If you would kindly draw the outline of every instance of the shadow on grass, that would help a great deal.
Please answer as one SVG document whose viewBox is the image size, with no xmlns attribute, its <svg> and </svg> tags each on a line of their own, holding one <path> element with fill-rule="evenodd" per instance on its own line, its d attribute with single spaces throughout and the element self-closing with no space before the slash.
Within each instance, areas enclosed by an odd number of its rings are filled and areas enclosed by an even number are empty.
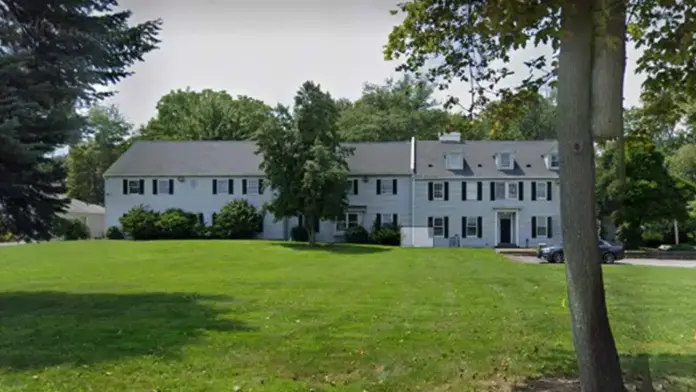
<svg viewBox="0 0 696 392">
<path fill-rule="evenodd" d="M 253 329 L 242 322 L 218 318 L 222 312 L 204 302 L 229 301 L 228 297 L 198 296 L 194 294 L 174 293 L 113 294 L 101 293 L 30 292 L 0 292 L 0 368 L 19 370 L 47 367 L 64 364 L 87 365 L 126 357 L 150 355 L 161 357 L 177 356 L 182 346 L 195 340 L 209 331 L 241 332 Z"/>
<path fill-rule="evenodd" d="M 317 244 L 313 247 L 305 243 L 294 242 L 292 243 L 278 243 L 279 246 L 297 251 L 303 251 L 324 252 L 342 254 L 367 254 L 388 252 L 392 250 L 392 248 L 367 245 L 343 244 L 336 243 L 322 244 Z"/>
<path fill-rule="evenodd" d="M 625 383 L 629 391 L 651 392 L 656 391 L 693 391 L 696 386 L 696 356 L 692 355 L 668 354 L 658 354 L 652 355 L 643 353 L 634 355 L 621 355 L 621 362 Z M 577 368 L 574 351 L 557 351 L 544 358 L 544 362 L 548 364 L 543 376 L 527 380 L 517 386 L 513 391 L 520 392 L 539 392 L 543 391 L 574 392 L 580 392 L 581 388 L 577 378 Z"/>
</svg>

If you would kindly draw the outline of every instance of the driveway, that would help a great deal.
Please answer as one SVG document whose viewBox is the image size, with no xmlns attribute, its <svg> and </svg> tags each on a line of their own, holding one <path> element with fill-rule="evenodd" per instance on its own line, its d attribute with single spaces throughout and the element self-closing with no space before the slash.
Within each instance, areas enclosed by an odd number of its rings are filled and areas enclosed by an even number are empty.
<svg viewBox="0 0 696 392">
<path fill-rule="evenodd" d="M 639 265 L 648 266 L 678 267 L 687 268 L 696 268 L 696 260 L 677 260 L 655 259 L 624 259 L 617 262 L 617 264 Z M 546 262 L 540 260 L 535 257 L 529 256 L 508 256 L 510 260 L 531 264 L 541 264 Z"/>
</svg>

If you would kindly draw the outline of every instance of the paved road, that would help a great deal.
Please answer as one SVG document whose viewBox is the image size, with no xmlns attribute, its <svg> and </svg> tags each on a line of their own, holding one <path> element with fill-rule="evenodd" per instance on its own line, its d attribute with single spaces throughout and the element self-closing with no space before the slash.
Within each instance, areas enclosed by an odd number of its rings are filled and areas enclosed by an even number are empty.
<svg viewBox="0 0 696 392">
<path fill-rule="evenodd" d="M 690 268 L 696 268 L 696 260 L 675 260 L 653 259 L 625 259 L 616 263 L 618 264 L 626 264 L 635 265 L 654 266 L 675 267 Z M 510 259 L 516 261 L 532 264 L 536 264 L 545 263 L 535 257 L 527 256 L 509 256 Z"/>
</svg>

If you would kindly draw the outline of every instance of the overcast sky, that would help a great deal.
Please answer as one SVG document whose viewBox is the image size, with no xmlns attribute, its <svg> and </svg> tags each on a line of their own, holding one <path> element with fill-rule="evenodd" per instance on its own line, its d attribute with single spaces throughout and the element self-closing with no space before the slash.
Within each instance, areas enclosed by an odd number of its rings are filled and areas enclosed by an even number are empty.
<svg viewBox="0 0 696 392">
<path fill-rule="evenodd" d="M 163 20 L 160 49 L 149 54 L 144 61 L 134 67 L 135 74 L 114 87 L 119 93 L 110 101 L 117 104 L 128 120 L 138 125 L 147 122 L 155 113 L 155 105 L 161 96 L 172 90 L 181 88 L 226 90 L 233 95 L 249 95 L 274 106 L 277 102 L 290 103 L 298 87 L 307 80 L 318 82 L 335 97 L 358 98 L 365 82 L 379 83 L 394 75 L 395 64 L 383 60 L 382 48 L 392 27 L 401 19 L 388 13 L 399 0 L 362 0 L 340 1 L 305 0 L 258 0 L 250 1 L 226 0 L 120 0 L 122 7 L 133 10 L 135 21 L 159 18 Z M 625 87 L 626 107 L 637 104 L 642 77 L 634 74 L 636 52 L 630 49 Z M 511 69 L 524 72 L 523 61 L 543 52 L 537 49 L 514 57 Z M 456 85 L 449 92 L 466 100 L 466 87 Z"/>
</svg>

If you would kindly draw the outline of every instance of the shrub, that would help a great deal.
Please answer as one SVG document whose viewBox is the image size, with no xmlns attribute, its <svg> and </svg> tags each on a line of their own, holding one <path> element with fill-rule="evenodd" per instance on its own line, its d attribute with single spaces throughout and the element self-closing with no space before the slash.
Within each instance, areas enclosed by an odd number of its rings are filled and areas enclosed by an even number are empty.
<svg viewBox="0 0 696 392">
<path fill-rule="evenodd" d="M 386 225 L 381 227 L 373 227 L 371 234 L 371 239 L 375 244 L 391 246 L 401 246 L 401 227 L 397 225 Z"/>
<path fill-rule="evenodd" d="M 345 242 L 349 243 L 362 244 L 369 243 L 370 237 L 368 231 L 364 227 L 360 226 L 355 226 L 346 229 L 344 233 L 344 238 Z"/>
<path fill-rule="evenodd" d="M 292 241 L 301 242 L 306 242 L 309 240 L 309 236 L 308 232 L 305 227 L 300 226 L 296 226 L 292 228 L 290 233 Z"/>
<path fill-rule="evenodd" d="M 15 236 L 11 233 L 10 232 L 6 232 L 4 233 L 0 233 L 0 243 L 11 242 L 15 242 L 16 240 Z"/>
<path fill-rule="evenodd" d="M 85 223 L 77 219 L 57 218 L 53 231 L 53 234 L 66 240 L 76 240 L 87 239 L 91 236 L 89 230 Z"/>
<path fill-rule="evenodd" d="M 262 215 L 255 207 L 246 200 L 236 200 L 227 204 L 216 214 L 213 226 L 213 233 L 217 238 L 230 239 L 250 239 L 255 237 L 262 222 Z"/>
<path fill-rule="evenodd" d="M 663 234 L 656 232 L 643 232 L 641 236 L 642 238 L 642 242 L 643 246 L 652 248 L 656 248 L 663 244 Z"/>
<path fill-rule="evenodd" d="M 119 240 L 124 239 L 124 235 L 122 231 L 117 227 L 116 226 L 112 226 L 107 229 L 105 233 L 105 237 L 108 239 L 115 240 Z"/>
<path fill-rule="evenodd" d="M 181 209 L 173 208 L 161 213 L 157 222 L 158 237 L 165 239 L 191 239 L 196 237 L 196 227 L 198 223 L 198 219 L 196 214 L 187 212 Z"/>
<path fill-rule="evenodd" d="M 142 205 L 133 208 L 123 215 L 119 220 L 121 224 L 124 235 L 136 240 L 146 240 L 157 239 L 159 235 L 158 230 L 159 213 L 151 210 Z"/>
</svg>

